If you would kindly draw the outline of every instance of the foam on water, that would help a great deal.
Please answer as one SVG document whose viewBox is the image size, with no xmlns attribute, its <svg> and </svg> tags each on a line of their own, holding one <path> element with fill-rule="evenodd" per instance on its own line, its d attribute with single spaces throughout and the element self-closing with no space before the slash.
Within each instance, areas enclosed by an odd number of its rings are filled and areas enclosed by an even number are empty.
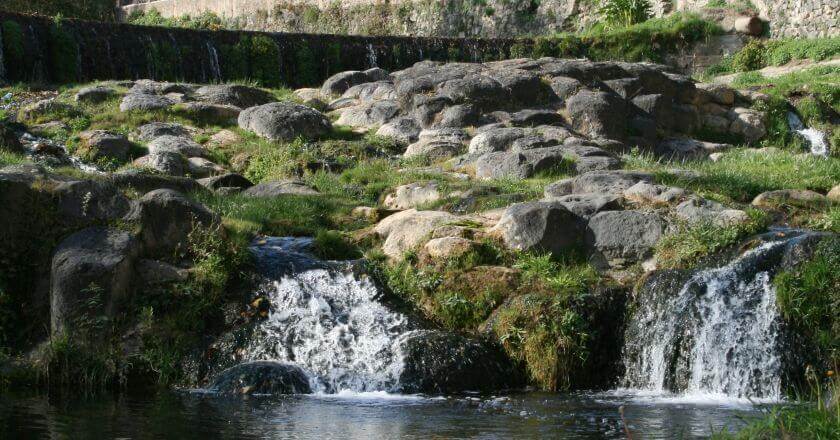
<svg viewBox="0 0 840 440">
<path fill-rule="evenodd" d="M 826 134 L 819 130 L 806 127 L 799 117 L 793 112 L 788 112 L 787 117 L 789 127 L 803 137 L 809 145 L 810 151 L 813 155 L 824 156 L 828 156 L 829 150 Z"/>
</svg>

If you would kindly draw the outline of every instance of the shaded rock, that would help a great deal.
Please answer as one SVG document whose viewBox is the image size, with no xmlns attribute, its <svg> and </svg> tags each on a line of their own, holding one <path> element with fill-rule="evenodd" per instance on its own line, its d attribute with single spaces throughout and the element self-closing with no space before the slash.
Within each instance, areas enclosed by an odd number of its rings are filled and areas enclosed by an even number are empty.
<svg viewBox="0 0 840 440">
<path fill-rule="evenodd" d="M 519 127 L 534 127 L 542 125 L 547 125 L 560 124 L 564 122 L 564 119 L 562 115 L 553 110 L 535 109 L 526 109 L 510 114 L 509 123 L 514 126 Z"/>
<path fill-rule="evenodd" d="M 185 269 L 157 260 L 142 259 L 138 261 L 136 268 L 136 278 L 142 283 L 148 286 L 153 286 L 185 281 L 189 278 L 189 271 Z"/>
<path fill-rule="evenodd" d="M 90 180 L 70 181 L 58 183 L 51 191 L 55 197 L 60 215 L 66 220 L 71 219 L 75 221 L 88 224 L 97 221 L 115 220 L 121 218 L 127 214 L 130 208 L 129 200 L 113 185 L 109 183 Z"/>
<path fill-rule="evenodd" d="M 582 90 L 568 100 L 567 109 L 572 125 L 576 131 L 595 137 L 602 137 L 614 139 L 622 139 L 626 133 L 626 116 L 625 101 L 615 94 L 611 93 Z"/>
<path fill-rule="evenodd" d="M 120 111 L 125 112 L 137 110 L 144 111 L 150 111 L 168 108 L 176 104 L 173 100 L 167 97 L 158 95 L 130 93 L 125 96 L 121 102 L 120 107 Z"/>
<path fill-rule="evenodd" d="M 145 254 L 153 257 L 170 258 L 177 254 L 185 252 L 189 249 L 189 236 L 196 227 L 211 227 L 215 225 L 220 225 L 220 218 L 204 206 L 190 200 L 180 193 L 166 189 L 160 189 L 149 192 L 136 202 L 126 220 L 135 221 L 141 226 L 139 236 L 144 246 Z"/>
<path fill-rule="evenodd" d="M 133 287 L 135 261 L 141 249 L 129 233 L 119 230 L 100 227 L 92 227 L 78 232 L 66 238 L 56 248 L 52 262 L 50 280 L 50 296 L 51 330 L 53 335 L 70 334 L 79 331 L 90 331 L 95 329 L 83 327 L 83 323 L 94 321 L 101 316 L 114 317 L 121 303 L 129 298 Z"/>
<path fill-rule="evenodd" d="M 198 178 L 202 178 L 210 176 L 223 174 L 227 172 L 225 168 L 204 158 L 198 157 L 192 157 L 187 159 L 186 166 L 187 164 L 187 172 L 191 175 Z"/>
<path fill-rule="evenodd" d="M 76 102 L 87 103 L 99 103 L 107 100 L 116 95 L 116 90 L 109 87 L 101 86 L 93 86 L 89 87 L 84 87 L 77 92 L 74 98 Z"/>
<path fill-rule="evenodd" d="M 443 224 L 455 221 L 457 217 L 446 212 L 438 211 L 419 211 L 411 209 L 388 216 L 376 225 L 375 232 L 381 237 L 386 238 L 383 248 L 384 254 L 393 259 L 401 259 L 405 252 L 418 247 L 435 228 Z"/>
<path fill-rule="evenodd" d="M 626 267 L 632 264 L 643 260 L 652 255 L 653 248 L 662 237 L 667 226 L 664 220 L 657 214 L 638 211 L 605 211 L 592 216 L 587 226 L 586 243 L 593 257 L 592 262 L 601 269 Z"/>
<path fill-rule="evenodd" d="M 208 103 L 226 106 L 231 106 L 243 109 L 276 101 L 273 95 L 263 90 L 248 86 L 223 84 L 221 85 L 208 85 L 198 88 L 194 93 L 194 99 Z"/>
<path fill-rule="evenodd" d="M 136 191 L 142 194 L 159 189 L 168 189 L 184 193 L 189 193 L 203 190 L 204 188 L 191 178 L 145 173 L 139 170 L 125 170 L 108 175 L 106 180 L 120 189 L 128 191 Z"/>
<path fill-rule="evenodd" d="M 95 130 L 91 131 L 86 131 L 79 134 L 79 143 L 74 153 L 77 156 L 90 161 L 110 160 L 120 162 L 126 161 L 133 146 L 133 144 L 123 135 L 102 130 Z"/>
<path fill-rule="evenodd" d="M 222 394 L 243 395 L 257 394 L 272 395 L 297 394 L 311 394 L 311 390 L 308 377 L 302 369 L 294 365 L 268 361 L 256 361 L 238 365 L 221 372 L 209 387 L 210 391 Z"/>
<path fill-rule="evenodd" d="M 730 106 L 734 104 L 735 98 L 735 91 L 726 85 L 711 83 L 700 83 L 695 86 L 701 92 L 701 96 L 703 96 L 705 101 L 709 101 L 726 106 Z"/>
<path fill-rule="evenodd" d="M 382 204 L 387 208 L 401 210 L 415 208 L 425 204 L 431 203 L 441 199 L 442 195 L 439 190 L 437 182 L 418 182 L 397 187 L 394 193 L 388 194 Z"/>
<path fill-rule="evenodd" d="M 226 174 L 200 179 L 197 182 L 208 189 L 215 190 L 222 188 L 236 188 L 247 189 L 255 185 L 246 178 L 238 174 L 229 173 Z"/>
<path fill-rule="evenodd" d="M 376 133 L 377 135 L 393 139 L 402 144 L 410 144 L 418 140 L 421 129 L 419 125 L 413 118 L 407 117 L 399 117 L 381 126 Z"/>
<path fill-rule="evenodd" d="M 308 186 L 303 182 L 291 180 L 273 181 L 263 182 L 251 187 L 244 191 L 244 194 L 253 197 L 277 197 L 287 195 L 316 195 L 320 193 L 316 190 Z"/>
<path fill-rule="evenodd" d="M 180 124 L 174 123 L 156 122 L 152 122 L 138 127 L 136 135 L 136 140 L 144 142 L 148 142 L 163 136 L 172 136 L 190 139 L 192 135 L 189 129 Z"/>
<path fill-rule="evenodd" d="M 489 392 L 522 386 L 524 382 L 523 376 L 513 365 L 500 349 L 485 342 L 441 331 L 420 331 L 412 334 L 404 343 L 402 349 L 405 355 L 405 365 L 399 379 L 399 390 L 404 393 L 422 393 L 445 394 L 473 391 Z"/>
<path fill-rule="evenodd" d="M 811 209 L 819 208 L 829 204 L 829 199 L 825 196 L 814 191 L 806 190 L 788 189 L 764 192 L 754 198 L 752 205 L 758 207 L 772 209 L 784 206 Z"/>
<path fill-rule="evenodd" d="M 583 226 L 580 218 L 569 210 L 561 203 L 553 201 L 536 201 L 516 204 L 508 208 L 494 228 L 494 232 L 499 234 L 508 248 L 523 251 L 547 251 L 558 255 L 581 244 L 583 237 Z"/>
<path fill-rule="evenodd" d="M 302 105 L 285 102 L 268 104 L 247 109 L 240 114 L 238 122 L 240 127 L 254 132 L 259 135 L 269 139 L 287 141 L 292 140 L 300 136 L 306 138 L 315 138 L 327 134 L 332 128 L 330 121 L 321 113 L 311 108 Z"/>
<path fill-rule="evenodd" d="M 2 122 L 0 122 L 0 150 L 2 150 L 14 153 L 23 153 L 24 149 L 16 133 L 12 129 Z"/>
<path fill-rule="evenodd" d="M 242 109 L 238 107 L 230 105 L 216 104 L 201 102 L 185 102 L 176 106 L 176 110 L 182 111 L 187 113 L 193 117 L 206 120 L 221 121 L 236 120 L 241 113 Z"/>
</svg>

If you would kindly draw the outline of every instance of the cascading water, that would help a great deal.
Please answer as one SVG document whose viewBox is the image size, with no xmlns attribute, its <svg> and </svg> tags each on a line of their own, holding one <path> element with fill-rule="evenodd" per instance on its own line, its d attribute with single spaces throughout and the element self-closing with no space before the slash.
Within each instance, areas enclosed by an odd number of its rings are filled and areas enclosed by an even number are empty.
<svg viewBox="0 0 840 440">
<path fill-rule="evenodd" d="M 807 235 L 791 233 L 782 238 L 775 237 L 738 257 L 725 266 L 694 272 L 685 282 L 676 271 L 665 271 L 651 276 L 640 289 L 639 306 L 627 330 L 624 357 L 626 371 L 624 385 L 630 388 L 663 393 L 677 392 L 692 395 L 712 395 L 730 398 L 759 398 L 771 400 L 780 400 L 782 386 L 781 327 L 775 294 L 771 281 L 787 246 Z"/>
<path fill-rule="evenodd" d="M 269 280 L 263 288 L 272 306 L 269 318 L 258 328 L 258 333 L 246 349 L 245 360 L 272 360 L 294 364 L 305 370 L 310 379 L 310 385 L 315 392 L 334 393 L 347 390 L 358 392 L 395 390 L 404 365 L 401 347 L 406 338 L 415 332 L 407 317 L 384 306 L 379 300 L 380 292 L 371 281 L 356 276 L 345 266 L 315 259 L 305 252 L 312 239 L 298 238 L 266 238 L 251 247 L 261 271 Z"/>
<path fill-rule="evenodd" d="M 368 66 L 371 68 L 378 67 L 377 61 L 377 57 L 375 49 L 372 43 L 367 44 L 367 50 Z"/>
<path fill-rule="evenodd" d="M 206 45 L 209 55 L 212 78 L 213 81 L 220 82 L 222 81 L 222 74 L 217 50 L 211 41 L 207 41 Z"/>
<path fill-rule="evenodd" d="M 807 128 L 798 116 L 793 112 L 788 112 L 787 117 L 789 127 L 803 137 L 808 142 L 811 154 L 822 156 L 827 156 L 829 152 L 828 144 L 826 136 L 822 131 L 812 128 Z"/>
</svg>

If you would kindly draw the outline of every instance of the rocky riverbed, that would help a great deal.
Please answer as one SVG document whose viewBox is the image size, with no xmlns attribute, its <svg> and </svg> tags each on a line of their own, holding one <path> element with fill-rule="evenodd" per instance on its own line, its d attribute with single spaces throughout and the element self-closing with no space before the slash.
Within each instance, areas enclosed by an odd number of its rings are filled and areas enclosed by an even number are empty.
<svg viewBox="0 0 840 440">
<path fill-rule="evenodd" d="M 230 390 L 308 391 L 298 367 L 246 364 L 218 379 L 218 372 L 241 361 L 254 329 L 282 311 L 270 302 L 247 251 L 248 242 L 266 235 L 314 236 L 313 253 L 325 260 L 367 258 L 365 272 L 395 307 L 433 335 L 413 347 L 407 366 L 414 376 L 412 392 L 443 392 L 522 385 L 517 373 L 544 389 L 607 387 L 620 377 L 625 313 L 633 303 L 633 284 L 657 270 L 715 264 L 709 257 L 774 224 L 829 229 L 840 196 L 838 160 L 762 146 L 770 128 L 761 93 L 694 81 L 661 65 L 544 58 L 480 63 L 421 62 L 397 73 L 374 69 L 336 74 L 318 88 L 280 91 L 233 84 L 199 85 L 142 80 L 99 83 L 45 96 L 12 89 L 0 135 L 4 166 L 0 171 L 0 273 L 0 324 L 4 369 L 11 381 L 38 381 L 30 371 L 46 371 L 49 384 L 80 385 L 67 373 L 72 362 L 102 367 L 102 376 L 89 381 L 112 384 L 149 380 Z M 468 375 L 471 358 L 494 359 L 484 385 Z M 440 357 L 412 364 L 422 351 Z M 454 379 L 440 379 L 441 369 L 451 368 Z"/>
</svg>

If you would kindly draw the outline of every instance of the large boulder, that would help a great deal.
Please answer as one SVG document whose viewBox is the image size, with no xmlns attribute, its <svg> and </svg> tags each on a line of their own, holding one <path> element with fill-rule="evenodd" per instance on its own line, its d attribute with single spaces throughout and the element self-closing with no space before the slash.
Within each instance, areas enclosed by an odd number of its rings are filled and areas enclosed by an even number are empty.
<svg viewBox="0 0 840 440">
<path fill-rule="evenodd" d="M 599 137 L 611 139 L 622 139 L 626 133 L 626 103 L 619 95 L 612 93 L 582 90 L 570 98 L 567 103 L 567 109 L 572 125 L 577 131 L 592 137 Z"/>
<path fill-rule="evenodd" d="M 371 78 L 365 72 L 357 71 L 344 71 L 336 74 L 327 79 L 322 86 L 321 93 L 326 96 L 334 96 L 341 95 L 353 86 L 367 82 L 371 82 Z"/>
<path fill-rule="evenodd" d="M 389 257 L 397 260 L 403 258 L 405 252 L 414 249 L 422 244 L 438 226 L 456 221 L 457 217 L 449 213 L 440 211 L 419 211 L 411 209 L 387 217 L 375 226 L 375 232 L 381 237 L 386 238 L 383 247 L 383 252 Z"/>
<path fill-rule="evenodd" d="M 594 215 L 587 224 L 586 243 L 593 256 L 593 263 L 600 268 L 623 268 L 650 257 L 653 249 L 665 232 L 667 224 L 660 216 L 654 213 L 638 211 L 606 211 Z"/>
<path fill-rule="evenodd" d="M 342 111 L 340 116 L 336 123 L 340 125 L 345 125 L 357 128 L 370 129 L 380 126 L 388 122 L 397 116 L 399 112 L 399 108 L 395 101 L 391 100 L 383 100 L 364 103 L 359 105 L 348 108 Z"/>
<path fill-rule="evenodd" d="M 208 151 L 202 146 L 189 138 L 169 135 L 163 135 L 149 142 L 148 147 L 149 154 L 157 154 L 165 152 L 172 153 L 176 153 L 188 157 L 205 157 Z"/>
<path fill-rule="evenodd" d="M 546 251 L 559 255 L 582 244 L 584 231 L 581 218 L 565 207 L 562 203 L 551 201 L 537 201 L 516 204 L 508 208 L 494 228 L 494 232 L 499 234 L 508 248 L 521 251 Z"/>
<path fill-rule="evenodd" d="M 765 192 L 760 194 L 753 199 L 752 205 L 760 208 L 773 209 L 785 206 L 810 209 L 820 208 L 829 204 L 829 199 L 825 196 L 819 193 L 808 190 L 787 189 L 785 190 L 778 190 Z"/>
<path fill-rule="evenodd" d="M 74 98 L 76 102 L 85 103 L 99 103 L 107 100 L 116 95 L 116 90 L 110 87 L 102 86 L 92 86 L 88 87 L 84 87 L 77 92 Z"/>
<path fill-rule="evenodd" d="M 128 232 L 100 227 L 92 227 L 78 232 L 68 237 L 56 248 L 52 262 L 50 280 L 51 330 L 54 335 L 66 334 L 73 335 L 83 331 L 95 331 L 99 316 L 114 317 L 119 305 L 129 297 L 133 287 L 135 262 L 140 250 L 139 244 Z"/>
<path fill-rule="evenodd" d="M 400 186 L 396 188 L 395 192 L 387 195 L 383 203 L 386 208 L 401 210 L 420 207 L 422 205 L 431 203 L 441 199 L 442 195 L 436 182 L 418 182 Z"/>
<path fill-rule="evenodd" d="M 221 188 L 236 188 L 247 189 L 255 185 L 246 178 L 238 174 L 230 173 L 222 175 L 204 178 L 197 181 L 198 183 L 207 188 L 213 190 L 217 190 Z"/>
<path fill-rule="evenodd" d="M 243 109 L 276 101 L 273 95 L 263 90 L 257 88 L 241 85 L 222 84 L 224 85 L 209 85 L 198 88 L 194 93 L 194 99 L 213 104 L 233 106 Z"/>
<path fill-rule="evenodd" d="M 406 339 L 401 348 L 405 364 L 399 378 L 399 391 L 405 393 L 450 394 L 472 391 L 489 392 L 520 387 L 524 385 L 524 376 L 516 368 L 502 350 L 486 342 L 440 331 L 416 331 Z"/>
<path fill-rule="evenodd" d="M 255 394 L 260 395 L 310 394 L 312 392 L 307 375 L 301 368 L 294 365 L 268 361 L 256 361 L 238 365 L 223 371 L 219 375 L 208 388 L 213 392 L 222 394 L 243 395 Z"/>
<path fill-rule="evenodd" d="M 220 218 L 204 206 L 190 200 L 180 193 L 167 189 L 160 189 L 149 192 L 136 202 L 126 219 L 137 222 L 140 226 L 139 236 L 144 246 L 146 255 L 161 258 L 171 258 L 188 250 L 189 246 L 189 236 L 197 227 L 210 227 L 221 224 Z"/>
<path fill-rule="evenodd" d="M 623 199 L 620 195 L 605 193 L 585 193 L 581 194 L 572 194 L 555 197 L 547 197 L 547 200 L 557 202 L 561 204 L 577 216 L 584 218 L 588 218 L 602 211 L 611 211 L 623 209 Z"/>
<path fill-rule="evenodd" d="M 645 182 L 652 183 L 654 179 L 652 174 L 633 171 L 616 170 L 614 171 L 592 171 L 572 178 L 568 178 L 548 185 L 545 189 L 545 194 L 546 198 L 557 197 L 572 194 L 597 193 L 616 194 L 621 194 L 626 190 L 639 182 Z"/>
<path fill-rule="evenodd" d="M 115 185 L 105 182 L 90 180 L 68 181 L 58 183 L 51 191 L 56 200 L 59 213 L 65 221 L 71 220 L 76 223 L 89 224 L 99 221 L 110 221 L 120 219 L 128 213 L 130 208 L 129 200 L 119 191 Z"/>
<path fill-rule="evenodd" d="M 192 135 L 189 129 L 178 123 L 152 122 L 141 126 L 137 129 L 136 140 L 144 142 L 148 142 L 163 136 L 171 136 L 185 138 L 191 138 Z"/>
<path fill-rule="evenodd" d="M 261 136 L 273 140 L 289 141 L 298 137 L 309 138 L 316 138 L 326 134 L 331 130 L 331 124 L 328 118 L 316 110 L 302 105 L 285 102 L 278 102 L 249 108 L 240 113 L 238 123 L 241 128 L 252 131 Z"/>
<path fill-rule="evenodd" d="M 125 112 L 133 111 L 137 110 L 142 111 L 149 111 L 165 109 L 174 105 L 175 101 L 165 96 L 149 94 L 130 93 L 124 97 L 120 105 L 120 111 Z"/>
<path fill-rule="evenodd" d="M 260 183 L 245 190 L 243 194 L 253 197 L 279 197 L 287 195 L 318 195 L 318 191 L 302 182 L 293 180 L 281 180 L 277 181 L 269 181 Z"/>
<path fill-rule="evenodd" d="M 103 130 L 84 131 L 78 135 L 79 139 L 79 143 L 74 152 L 75 155 L 89 161 L 100 161 L 104 160 L 108 161 L 125 162 L 128 158 L 133 145 L 124 135 Z"/>
<path fill-rule="evenodd" d="M 201 192 L 205 188 L 193 179 L 184 177 L 146 173 L 140 170 L 134 169 L 126 169 L 111 174 L 106 177 L 106 181 L 123 190 L 136 192 L 140 194 L 144 194 L 157 189 L 168 189 L 183 193 Z"/>
<path fill-rule="evenodd" d="M 405 145 L 410 144 L 418 140 L 421 129 L 419 125 L 413 118 L 407 117 L 401 117 L 392 120 L 389 122 L 383 125 L 377 130 L 376 135 L 389 138 Z"/>
<path fill-rule="evenodd" d="M 468 150 L 472 154 L 482 154 L 491 152 L 504 151 L 509 150 L 514 141 L 523 137 L 527 134 L 523 128 L 511 128 L 503 127 L 501 128 L 496 128 L 481 132 L 471 139 Z"/>
</svg>

